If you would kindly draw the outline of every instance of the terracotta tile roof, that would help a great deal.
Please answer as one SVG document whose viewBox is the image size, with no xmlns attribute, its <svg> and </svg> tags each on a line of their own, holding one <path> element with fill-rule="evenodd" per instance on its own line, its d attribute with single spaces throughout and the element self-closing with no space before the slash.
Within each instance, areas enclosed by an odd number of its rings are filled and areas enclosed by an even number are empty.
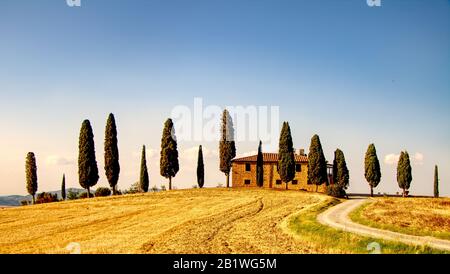
<svg viewBox="0 0 450 274">
<path fill-rule="evenodd" d="M 278 153 L 263 153 L 263 161 L 266 162 L 278 162 Z M 238 158 L 236 158 L 231 161 L 235 162 L 256 162 L 257 160 L 257 155 L 251 155 L 253 156 L 249 156 Z M 306 156 L 295 154 L 295 161 L 297 162 L 306 163 L 309 161 L 308 160 L 307 156 Z"/>
</svg>

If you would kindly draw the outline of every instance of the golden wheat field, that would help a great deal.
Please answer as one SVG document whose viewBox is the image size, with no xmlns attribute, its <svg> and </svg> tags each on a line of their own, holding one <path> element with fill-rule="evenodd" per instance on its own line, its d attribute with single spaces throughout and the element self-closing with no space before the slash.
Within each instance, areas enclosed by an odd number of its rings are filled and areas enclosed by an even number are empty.
<svg viewBox="0 0 450 274">
<path fill-rule="evenodd" d="M 373 202 L 362 208 L 355 214 L 353 219 L 364 224 L 385 229 L 392 230 L 408 234 L 430 236 L 446 239 L 450 239 L 450 198 L 441 198 L 437 199 L 429 198 L 376 198 Z"/>
<path fill-rule="evenodd" d="M 286 230 L 286 218 L 302 209 L 316 204 L 329 198 L 324 195 L 293 191 L 219 189 L 194 189 L 165 192 L 102 198 L 88 199 L 24 207 L 0 209 L 0 253 L 68 253 L 67 246 L 71 243 L 79 243 L 82 253 L 307 253 L 319 251 L 310 246 L 298 242 Z"/>
</svg>

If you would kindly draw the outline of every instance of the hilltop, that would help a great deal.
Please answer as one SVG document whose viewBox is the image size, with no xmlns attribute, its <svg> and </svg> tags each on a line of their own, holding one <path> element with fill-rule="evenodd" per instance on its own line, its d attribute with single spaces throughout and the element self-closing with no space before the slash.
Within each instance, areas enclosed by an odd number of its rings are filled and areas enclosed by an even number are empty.
<svg viewBox="0 0 450 274">
<path fill-rule="evenodd" d="M 263 189 L 235 189 L 215 188 L 166 191 L 151 193 L 103 197 L 3 209 L 0 210 L 0 253 L 66 253 L 76 251 L 79 245 L 81 253 L 238 253 L 272 254 L 277 253 L 367 253 L 367 246 L 373 239 L 357 236 L 320 225 L 316 220 L 317 214 L 340 202 L 338 199 L 321 194 L 298 191 L 282 191 Z M 424 250 L 402 244 L 380 241 L 385 253 L 412 253 L 430 250 Z"/>
</svg>

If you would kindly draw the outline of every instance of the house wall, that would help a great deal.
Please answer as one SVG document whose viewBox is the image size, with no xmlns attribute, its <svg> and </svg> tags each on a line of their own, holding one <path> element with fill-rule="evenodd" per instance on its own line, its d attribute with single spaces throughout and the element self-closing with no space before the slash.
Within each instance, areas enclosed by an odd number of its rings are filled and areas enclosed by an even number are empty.
<svg viewBox="0 0 450 274">
<path fill-rule="evenodd" d="M 243 162 L 232 162 L 232 187 L 247 187 L 251 188 L 257 187 L 256 180 L 256 162 L 250 162 L 251 171 L 246 171 L 245 167 L 247 163 Z M 263 187 L 265 188 L 286 189 L 286 184 L 282 182 L 280 184 L 276 184 L 277 180 L 281 180 L 277 170 L 277 163 L 264 163 L 263 170 L 264 168 L 264 182 Z M 316 191 L 316 185 L 307 185 L 307 171 L 308 167 L 307 163 L 301 163 L 301 172 L 296 172 L 294 180 L 297 180 L 298 184 L 296 185 L 292 184 L 292 182 L 288 182 L 288 189 L 299 190 L 312 191 Z M 318 187 L 318 192 L 326 192 L 326 185 L 324 184 Z M 250 180 L 250 184 L 245 184 L 245 180 Z"/>
</svg>

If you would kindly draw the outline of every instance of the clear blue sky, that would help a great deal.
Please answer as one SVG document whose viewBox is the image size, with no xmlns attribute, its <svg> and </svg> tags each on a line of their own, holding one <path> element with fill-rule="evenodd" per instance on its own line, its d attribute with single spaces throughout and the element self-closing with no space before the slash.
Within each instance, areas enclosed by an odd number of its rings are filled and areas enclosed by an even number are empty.
<svg viewBox="0 0 450 274">
<path fill-rule="evenodd" d="M 280 105 L 281 120 L 290 120 L 296 147 L 309 147 L 309 141 L 314 132 L 320 135 L 328 159 L 332 160 L 333 150 L 339 147 L 344 151 L 351 171 L 351 191 L 367 191 L 367 184 L 364 180 L 362 162 L 368 143 L 376 142 L 384 175 L 378 191 L 398 192 L 394 176 L 395 166 L 384 163 L 385 156 L 407 149 L 411 155 L 422 154 L 413 166 L 412 192 L 430 194 L 434 164 L 439 164 L 442 183 L 441 192 L 450 196 L 450 109 L 450 1 L 382 0 L 382 7 L 369 7 L 364 0 L 330 1 L 220 0 L 141 1 L 83 0 L 80 8 L 69 8 L 64 0 L 29 1 L 15 0 L 1 0 L 0 7 L 0 126 L 3 130 L 0 136 L 0 194 L 24 193 L 24 160 L 27 151 L 35 151 L 38 158 L 41 191 L 58 189 L 63 171 L 68 174 L 69 186 L 77 186 L 76 167 L 78 129 L 83 119 L 89 118 L 94 125 L 101 178 L 99 185 L 106 186 L 102 163 L 102 154 L 104 123 L 109 112 L 114 112 L 118 121 L 122 165 L 121 188 L 126 188 L 139 177 L 139 148 L 144 143 L 151 149 L 150 172 L 151 185 L 166 182 L 159 176 L 157 167 L 161 126 L 173 107 L 180 104 L 191 105 L 194 97 L 202 97 L 205 104 L 230 105 Z M 188 188 L 196 181 L 187 156 L 175 183 Z M 213 150 L 217 150 L 217 143 L 203 144 L 211 150 L 209 181 L 212 187 L 224 179 L 218 171 Z M 257 144 L 238 144 L 238 154 L 254 150 Z M 198 145 L 198 143 L 180 144 L 180 154 Z"/>
</svg>

